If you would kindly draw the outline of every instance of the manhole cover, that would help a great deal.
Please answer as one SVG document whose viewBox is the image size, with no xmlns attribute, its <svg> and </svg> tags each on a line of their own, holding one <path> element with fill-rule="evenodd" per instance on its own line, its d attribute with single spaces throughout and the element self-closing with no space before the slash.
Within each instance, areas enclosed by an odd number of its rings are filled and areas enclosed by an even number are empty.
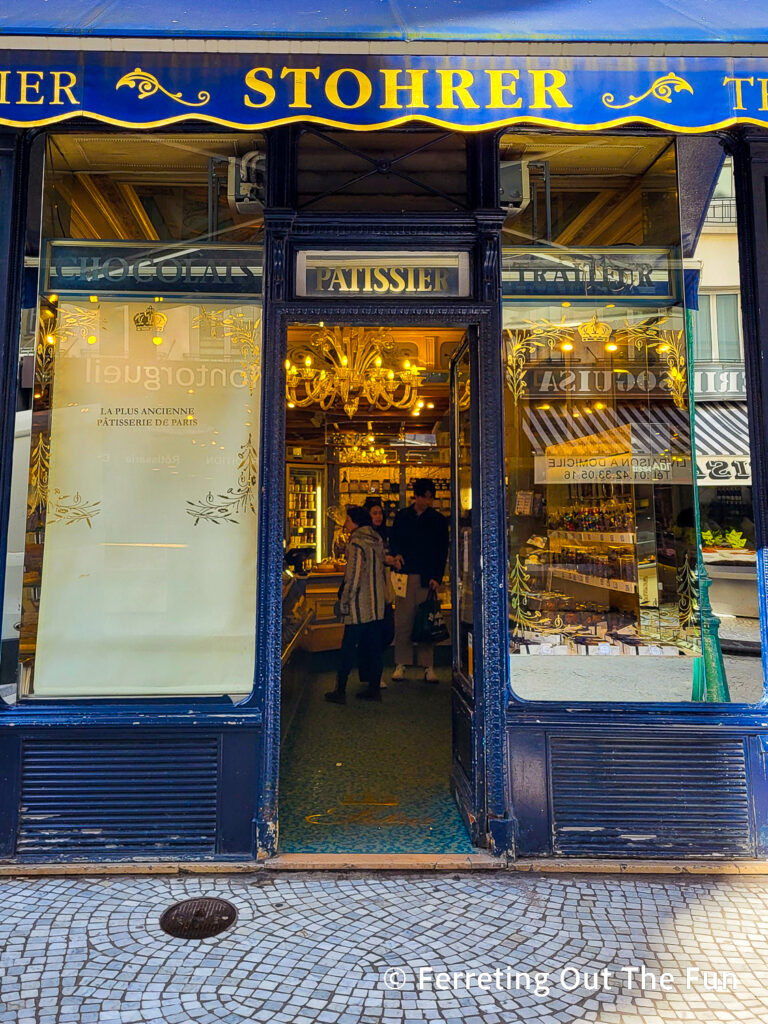
<svg viewBox="0 0 768 1024">
<path fill-rule="evenodd" d="M 234 905 L 223 899 L 211 897 L 203 897 L 181 901 L 166 909 L 160 917 L 160 926 L 167 933 L 175 937 L 187 939 L 199 939 L 217 935 L 231 926 L 237 918 L 237 911 Z"/>
</svg>

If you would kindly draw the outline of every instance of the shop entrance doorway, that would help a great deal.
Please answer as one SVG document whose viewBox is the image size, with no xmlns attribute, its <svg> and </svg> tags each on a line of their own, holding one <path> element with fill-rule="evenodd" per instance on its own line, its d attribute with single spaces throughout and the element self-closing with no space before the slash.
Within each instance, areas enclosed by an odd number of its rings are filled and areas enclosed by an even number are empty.
<svg viewBox="0 0 768 1024">
<path fill-rule="evenodd" d="M 288 853 L 470 853 L 474 849 L 468 825 L 478 814 L 463 795 L 472 791 L 473 730 L 461 726 L 474 708 L 472 456 L 469 342 L 465 328 L 369 326 L 325 322 L 287 327 L 285 509 L 279 813 L 279 850 Z M 340 699 L 340 651 L 345 629 L 337 603 L 353 553 L 350 525 L 360 530 L 355 545 L 377 528 L 396 571 L 404 541 L 417 519 L 425 531 L 420 542 L 442 564 L 427 574 L 435 577 L 447 638 L 433 645 L 411 646 L 409 610 L 425 597 L 414 563 L 402 565 L 410 574 L 395 574 L 402 597 L 388 592 L 382 633 L 383 667 L 380 692 L 372 699 L 357 699 L 377 691 L 365 658 L 348 675 L 343 703 Z M 423 492 L 414 509 L 414 490 Z"/>
</svg>

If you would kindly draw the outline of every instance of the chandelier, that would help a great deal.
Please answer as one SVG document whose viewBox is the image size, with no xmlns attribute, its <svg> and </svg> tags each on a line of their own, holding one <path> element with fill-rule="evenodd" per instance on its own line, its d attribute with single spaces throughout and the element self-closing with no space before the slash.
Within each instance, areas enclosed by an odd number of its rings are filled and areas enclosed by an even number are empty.
<svg viewBox="0 0 768 1024">
<path fill-rule="evenodd" d="M 385 448 L 376 446 L 374 433 L 365 433 L 341 432 L 333 441 L 339 463 L 370 465 L 385 465 L 389 460 L 389 454 Z"/>
<path fill-rule="evenodd" d="M 349 418 L 354 416 L 362 399 L 370 406 L 381 410 L 409 408 L 418 404 L 418 388 L 424 383 L 420 368 L 405 360 L 401 368 L 396 368 L 394 361 L 395 342 L 383 326 L 372 330 L 359 327 L 335 326 L 331 328 L 323 327 L 311 335 L 309 343 L 290 349 L 286 364 L 286 397 L 290 408 L 317 405 L 325 411 L 340 403 Z"/>
</svg>

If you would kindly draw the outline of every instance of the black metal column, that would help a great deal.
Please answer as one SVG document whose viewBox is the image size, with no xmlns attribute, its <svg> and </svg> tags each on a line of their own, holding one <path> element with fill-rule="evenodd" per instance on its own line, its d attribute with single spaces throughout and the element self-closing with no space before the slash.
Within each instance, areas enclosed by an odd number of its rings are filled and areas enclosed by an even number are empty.
<svg viewBox="0 0 768 1024">
<path fill-rule="evenodd" d="M 750 447 L 752 455 L 752 488 L 757 550 L 757 577 L 760 607 L 765 609 L 768 596 L 768 400 L 768 133 L 745 130 L 737 135 L 732 146 L 735 178 L 746 383 L 749 406 Z M 763 614 L 761 621 L 761 640 L 764 674 L 768 673 L 768 618 Z"/>
</svg>

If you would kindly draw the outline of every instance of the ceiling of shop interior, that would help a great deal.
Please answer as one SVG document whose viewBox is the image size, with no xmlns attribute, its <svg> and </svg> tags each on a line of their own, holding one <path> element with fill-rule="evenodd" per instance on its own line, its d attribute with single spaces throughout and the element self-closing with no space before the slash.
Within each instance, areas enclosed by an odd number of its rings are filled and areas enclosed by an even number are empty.
<svg viewBox="0 0 768 1024">
<path fill-rule="evenodd" d="M 217 158 L 219 178 L 225 176 L 227 159 L 263 147 L 262 137 L 230 134 L 197 136 L 149 136 L 81 134 L 52 136 L 47 167 L 60 204 L 69 215 L 68 235 L 78 238 L 166 240 L 205 234 L 209 159 Z M 668 137 L 601 136 L 585 138 L 519 131 L 502 137 L 500 152 L 504 161 L 529 161 L 541 204 L 544 166 L 549 174 L 554 206 L 567 204 L 564 227 L 556 226 L 551 242 L 567 246 L 646 244 L 643 219 L 648 195 L 676 189 L 674 141 Z M 460 135 L 435 131 L 348 133 L 310 129 L 302 136 L 299 149 L 298 202 L 310 210 L 359 211 L 370 209 L 408 212 L 463 208 L 465 200 L 466 143 Z M 236 243 L 250 242 L 261 227 L 261 217 L 244 217 L 227 206 L 225 180 L 218 191 L 222 239 Z M 531 244 L 530 209 L 526 216 L 510 216 L 506 227 L 514 244 Z M 53 224 L 52 233 L 59 234 L 64 229 Z M 536 238 L 541 239 L 541 216 Z M 181 203 L 179 189 L 187 196 Z"/>
<path fill-rule="evenodd" d="M 648 244 L 647 200 L 654 193 L 674 193 L 676 189 L 675 144 L 671 137 L 610 136 L 566 137 L 549 134 L 516 132 L 502 137 L 500 151 L 501 161 L 528 161 L 531 174 L 539 189 L 539 203 L 545 187 L 544 166 L 548 170 L 553 199 L 553 216 L 555 227 L 551 240 L 555 245 L 575 247 Z M 517 218 L 512 214 L 505 225 L 506 241 L 519 245 L 530 244 L 531 230 L 529 208 L 526 215 Z"/>
</svg>

